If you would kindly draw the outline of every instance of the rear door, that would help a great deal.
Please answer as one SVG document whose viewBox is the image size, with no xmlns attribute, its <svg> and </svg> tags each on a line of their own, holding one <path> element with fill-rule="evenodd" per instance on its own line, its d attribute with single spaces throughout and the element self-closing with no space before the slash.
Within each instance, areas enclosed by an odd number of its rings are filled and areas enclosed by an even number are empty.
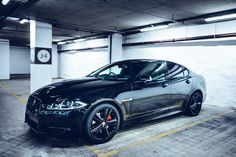
<svg viewBox="0 0 236 157">
<path fill-rule="evenodd" d="M 167 78 L 166 80 L 167 71 L 166 67 L 166 63 L 161 61 L 157 61 L 159 62 L 154 62 L 147 66 L 147 68 L 143 71 L 138 80 L 134 83 L 132 96 L 133 100 L 131 104 L 131 108 L 132 116 L 135 117 L 135 116 L 147 114 L 151 112 L 158 112 L 167 111 L 169 106 L 170 96 L 170 88 Z M 142 81 L 143 79 L 144 78 L 150 78 L 150 80 L 146 81 Z"/>
<path fill-rule="evenodd" d="M 190 77 L 189 76 L 189 70 L 181 65 L 171 62 L 167 62 L 167 66 L 168 76 L 171 92 L 170 105 L 170 110 L 183 110 L 188 100 L 189 96 L 191 92 L 192 85 L 192 81 Z"/>
</svg>

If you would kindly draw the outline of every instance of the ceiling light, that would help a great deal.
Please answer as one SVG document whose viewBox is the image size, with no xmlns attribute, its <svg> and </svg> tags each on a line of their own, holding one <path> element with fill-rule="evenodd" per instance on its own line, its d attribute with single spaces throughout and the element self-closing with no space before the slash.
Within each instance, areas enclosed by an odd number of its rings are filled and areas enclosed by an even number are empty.
<svg viewBox="0 0 236 157">
<path fill-rule="evenodd" d="M 214 21 L 223 20 L 229 19 L 236 18 L 236 13 L 231 14 L 218 16 L 207 18 L 205 18 L 205 21 L 208 22 Z"/>
<path fill-rule="evenodd" d="M 86 40 L 86 38 L 82 38 L 78 39 L 75 39 L 74 42 L 81 42 Z"/>
<path fill-rule="evenodd" d="M 2 4 L 4 5 L 7 5 L 10 0 L 2 0 Z"/>
<path fill-rule="evenodd" d="M 18 22 L 20 22 L 20 24 L 23 24 L 30 21 L 27 19 L 22 19 Z"/>
<path fill-rule="evenodd" d="M 7 20 L 15 21 L 19 21 L 21 19 L 14 17 L 7 17 Z"/>
<path fill-rule="evenodd" d="M 141 32 L 150 31 L 160 29 L 164 29 L 170 27 L 167 25 L 161 25 L 157 26 L 153 26 L 145 28 L 140 29 Z"/>
<path fill-rule="evenodd" d="M 59 42 L 56 44 L 61 45 L 68 43 L 64 41 L 65 42 L 61 41 L 63 42 Z"/>
</svg>

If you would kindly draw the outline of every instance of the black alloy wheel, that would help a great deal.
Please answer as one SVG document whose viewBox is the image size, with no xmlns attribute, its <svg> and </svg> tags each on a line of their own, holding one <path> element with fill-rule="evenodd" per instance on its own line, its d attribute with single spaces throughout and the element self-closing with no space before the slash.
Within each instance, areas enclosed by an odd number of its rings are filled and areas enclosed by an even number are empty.
<svg viewBox="0 0 236 157">
<path fill-rule="evenodd" d="M 195 92 L 195 94 L 194 92 L 189 100 L 189 102 L 188 102 L 186 111 L 185 111 L 187 115 L 192 116 L 197 116 L 201 110 L 203 98 L 201 93 L 199 92 Z"/>
<path fill-rule="evenodd" d="M 120 123 L 120 115 L 118 111 L 113 105 L 107 104 L 101 104 L 92 111 L 89 115 L 86 121 L 85 126 L 85 132 L 86 136 L 90 142 L 98 144 L 107 142 L 113 138 L 113 137 L 116 133 L 119 127 Z"/>
</svg>

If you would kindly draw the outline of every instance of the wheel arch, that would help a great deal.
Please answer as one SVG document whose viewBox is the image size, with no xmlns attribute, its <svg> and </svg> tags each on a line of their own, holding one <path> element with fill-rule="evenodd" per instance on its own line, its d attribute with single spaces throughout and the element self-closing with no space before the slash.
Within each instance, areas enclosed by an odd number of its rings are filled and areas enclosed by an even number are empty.
<svg viewBox="0 0 236 157">
<path fill-rule="evenodd" d="M 123 124 L 124 120 L 125 110 L 126 109 L 122 108 L 122 105 L 118 103 L 118 102 L 113 99 L 103 99 L 99 100 L 91 104 L 91 105 L 85 113 L 84 117 L 82 121 L 83 121 L 82 124 L 84 121 L 93 110 L 97 107 L 102 104 L 105 104 L 106 103 L 111 105 L 115 107 L 118 111 L 120 115 L 120 124 L 119 129 Z"/>
<path fill-rule="evenodd" d="M 203 92 L 199 89 L 195 89 L 197 90 L 193 90 L 189 96 L 187 101 L 186 102 L 184 109 L 185 111 L 186 109 L 188 104 L 191 98 L 194 93 L 199 92 L 202 96 L 203 98 Z"/>
</svg>

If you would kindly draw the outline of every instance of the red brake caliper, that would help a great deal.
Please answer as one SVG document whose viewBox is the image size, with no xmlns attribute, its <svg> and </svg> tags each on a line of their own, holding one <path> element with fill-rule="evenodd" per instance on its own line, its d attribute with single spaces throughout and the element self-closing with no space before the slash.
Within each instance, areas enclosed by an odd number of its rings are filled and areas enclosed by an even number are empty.
<svg viewBox="0 0 236 157">
<path fill-rule="evenodd" d="M 109 115 L 107 118 L 108 121 L 113 119 L 112 118 L 110 115 Z"/>
</svg>

